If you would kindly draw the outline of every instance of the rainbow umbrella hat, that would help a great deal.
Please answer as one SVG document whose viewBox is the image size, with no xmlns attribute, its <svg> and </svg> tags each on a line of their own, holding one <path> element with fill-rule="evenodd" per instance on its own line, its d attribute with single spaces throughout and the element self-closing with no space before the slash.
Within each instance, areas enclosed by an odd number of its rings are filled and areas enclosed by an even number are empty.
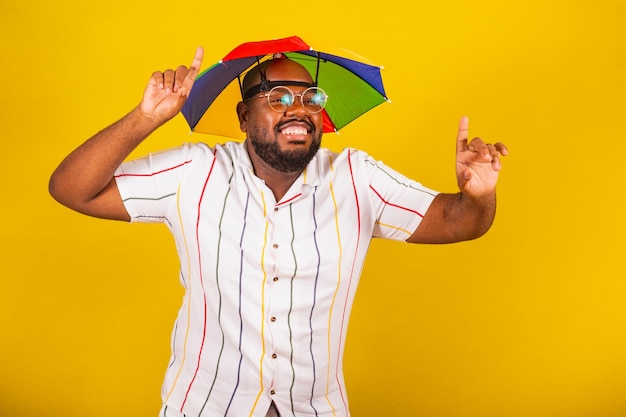
<svg viewBox="0 0 626 417">
<path fill-rule="evenodd" d="M 241 86 L 245 73 L 257 64 L 271 58 L 278 53 L 303 65 L 317 82 L 317 86 L 323 89 L 329 97 L 323 112 L 324 132 L 336 132 L 369 110 L 388 100 L 383 87 L 380 67 L 356 60 L 314 50 L 297 36 L 280 39 L 245 43 L 238 46 L 218 62 L 198 75 L 188 99 L 183 107 L 182 112 L 192 131 L 235 138 L 243 138 L 244 134 L 240 131 L 236 111 L 236 104 L 242 99 Z"/>
</svg>

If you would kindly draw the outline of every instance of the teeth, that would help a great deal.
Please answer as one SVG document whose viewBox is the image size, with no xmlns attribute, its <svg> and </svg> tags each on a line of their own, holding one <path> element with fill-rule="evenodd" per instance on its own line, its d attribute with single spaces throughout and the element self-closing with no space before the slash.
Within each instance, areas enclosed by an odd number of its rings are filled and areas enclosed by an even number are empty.
<svg viewBox="0 0 626 417">
<path fill-rule="evenodd" d="M 282 128 L 281 133 L 287 135 L 306 135 L 308 130 L 302 127 L 287 127 L 283 129 Z"/>
</svg>

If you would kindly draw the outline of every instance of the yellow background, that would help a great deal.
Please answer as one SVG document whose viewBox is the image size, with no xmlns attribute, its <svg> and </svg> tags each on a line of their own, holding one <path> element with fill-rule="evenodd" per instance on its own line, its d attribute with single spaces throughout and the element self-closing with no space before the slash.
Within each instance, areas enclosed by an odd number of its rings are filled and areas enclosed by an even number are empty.
<svg viewBox="0 0 626 417">
<path fill-rule="evenodd" d="M 0 274 L 0 416 L 157 416 L 160 384 L 169 356 L 169 334 L 181 297 L 174 246 L 165 227 L 117 223 L 83 217 L 56 204 L 46 192 L 49 174 L 70 150 L 137 104 L 151 71 L 190 63 L 197 44 L 206 47 L 205 69 L 240 42 L 298 35 L 314 46 L 340 46 L 356 52 L 385 67 L 383 76 L 391 104 L 384 103 L 345 129 L 341 135 L 325 135 L 325 145 L 332 148 L 359 147 L 424 184 L 443 191 L 455 191 L 454 142 L 458 117 L 470 115 L 470 135 L 507 143 L 511 150 L 499 182 L 499 213 L 490 233 L 478 241 L 444 246 L 414 246 L 375 240 L 366 264 L 350 327 L 345 368 L 354 417 L 626 417 L 626 293 L 624 257 L 624 157 L 626 102 L 626 1 L 384 1 L 371 6 L 357 1 L 265 2 L 256 0 L 180 2 L 113 0 L 99 2 L 31 0 L 0 2 L 0 136 L 2 140 Z M 139 148 L 133 156 L 192 140 L 214 142 L 215 138 L 189 133 L 180 115 Z"/>
</svg>

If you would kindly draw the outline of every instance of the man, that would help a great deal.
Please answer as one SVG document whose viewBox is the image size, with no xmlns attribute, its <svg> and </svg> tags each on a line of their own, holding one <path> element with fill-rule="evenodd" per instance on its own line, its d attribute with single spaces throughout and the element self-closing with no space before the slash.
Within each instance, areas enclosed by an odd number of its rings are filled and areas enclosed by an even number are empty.
<svg viewBox="0 0 626 417">
<path fill-rule="evenodd" d="M 322 117 L 320 111 L 326 99 L 303 67 L 284 57 L 264 62 L 247 73 L 243 85 L 243 99 L 237 106 L 240 127 L 247 140 L 219 145 L 190 144 L 134 161 L 122 162 L 135 147 L 182 108 L 200 67 L 203 53 L 199 47 L 191 67 L 154 73 L 137 108 L 78 147 L 59 166 L 50 180 L 50 193 L 62 204 L 88 215 L 117 220 L 165 222 L 174 236 L 181 264 L 180 276 L 187 292 L 173 333 L 172 359 L 164 380 L 162 416 L 349 416 L 342 370 L 342 358 L 349 314 L 370 239 L 374 236 L 419 243 L 447 243 L 477 238 L 489 229 L 495 214 L 495 191 L 501 156 L 509 153 L 503 144 L 487 144 L 477 138 L 467 143 L 467 118 L 461 119 L 457 140 L 457 178 L 460 191 L 455 194 L 436 193 L 405 177 L 359 150 L 347 149 L 337 154 L 321 147 Z"/>
</svg>

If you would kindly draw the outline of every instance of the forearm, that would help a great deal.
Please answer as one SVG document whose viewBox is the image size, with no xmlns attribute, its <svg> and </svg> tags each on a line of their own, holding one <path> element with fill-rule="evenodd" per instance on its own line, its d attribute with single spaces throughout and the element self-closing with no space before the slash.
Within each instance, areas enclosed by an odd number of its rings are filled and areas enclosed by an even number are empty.
<svg viewBox="0 0 626 417">
<path fill-rule="evenodd" d="M 157 126 L 153 121 L 141 113 L 137 108 L 123 118 L 98 133 L 81 145 L 64 159 L 51 176 L 49 187 L 51 195 L 62 204 L 79 211 L 81 206 L 87 204 L 106 188 L 112 180 L 114 172 L 135 147 L 140 144 Z"/>
<path fill-rule="evenodd" d="M 466 194 L 461 192 L 454 194 L 438 194 L 418 228 L 407 241 L 413 243 L 451 243 L 475 239 L 486 233 L 491 226 L 495 217 L 496 207 L 496 196 L 495 192 L 475 198 L 471 197 Z"/>
</svg>

